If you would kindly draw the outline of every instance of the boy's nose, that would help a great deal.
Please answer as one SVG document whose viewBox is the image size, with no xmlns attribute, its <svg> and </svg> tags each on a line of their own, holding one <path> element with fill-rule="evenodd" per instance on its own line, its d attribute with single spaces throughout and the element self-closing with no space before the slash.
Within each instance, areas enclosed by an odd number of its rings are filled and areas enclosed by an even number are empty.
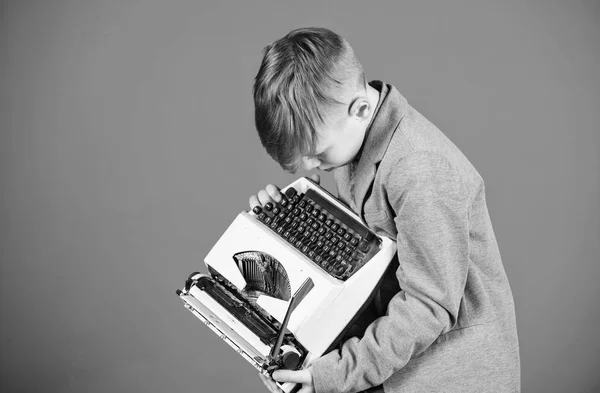
<svg viewBox="0 0 600 393">
<path fill-rule="evenodd" d="M 320 165 L 320 160 L 316 158 L 312 157 L 303 157 L 302 160 L 302 166 L 304 170 L 309 171 L 310 171 L 316 168 Z"/>
</svg>

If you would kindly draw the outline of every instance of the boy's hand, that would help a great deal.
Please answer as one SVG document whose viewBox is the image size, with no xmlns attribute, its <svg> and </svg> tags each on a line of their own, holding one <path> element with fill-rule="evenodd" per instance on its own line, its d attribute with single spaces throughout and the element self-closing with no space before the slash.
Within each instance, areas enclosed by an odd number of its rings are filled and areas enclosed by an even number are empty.
<svg viewBox="0 0 600 393">
<path fill-rule="evenodd" d="M 289 382 L 302 384 L 302 388 L 297 393 L 315 393 L 313 382 L 312 373 L 312 368 L 310 367 L 306 369 L 297 371 L 285 370 L 278 370 L 273 373 L 273 380 L 259 373 L 260 378 L 271 393 L 282 393 L 283 391 L 278 387 L 274 381 L 275 380 L 279 382 Z"/>
<path fill-rule="evenodd" d="M 251 210 L 256 206 L 264 206 L 268 202 L 281 202 L 281 194 L 280 189 L 276 186 L 272 184 L 268 184 L 264 189 L 259 191 L 257 195 L 252 195 L 249 200 L 250 210 Z M 313 174 L 309 177 L 318 184 L 320 183 L 320 176 L 317 174 Z"/>
</svg>

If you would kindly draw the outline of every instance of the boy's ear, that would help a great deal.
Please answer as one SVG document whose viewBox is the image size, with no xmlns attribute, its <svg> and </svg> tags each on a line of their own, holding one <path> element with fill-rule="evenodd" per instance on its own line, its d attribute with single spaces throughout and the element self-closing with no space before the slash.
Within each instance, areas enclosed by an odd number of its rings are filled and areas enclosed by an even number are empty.
<svg viewBox="0 0 600 393">
<path fill-rule="evenodd" d="M 371 106 L 368 100 L 364 97 L 359 97 L 352 102 L 349 108 L 349 115 L 352 117 L 356 117 L 360 119 L 368 119 L 371 112 Z"/>
</svg>

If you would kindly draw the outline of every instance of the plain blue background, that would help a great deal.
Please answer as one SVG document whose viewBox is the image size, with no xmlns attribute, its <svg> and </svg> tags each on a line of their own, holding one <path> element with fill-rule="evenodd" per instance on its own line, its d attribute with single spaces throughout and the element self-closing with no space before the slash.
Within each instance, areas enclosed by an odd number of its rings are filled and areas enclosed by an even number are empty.
<svg viewBox="0 0 600 393">
<path fill-rule="evenodd" d="M 600 9 L 598 1 L 458 1 L 364 2 L 34 1 L 3 1 L 0 10 L 0 332 L 0 391 L 11 392 L 265 392 L 255 370 L 184 309 L 175 293 L 190 272 L 203 268 L 203 258 L 254 191 L 270 182 L 286 185 L 296 178 L 283 172 L 262 150 L 254 128 L 251 89 L 264 46 L 299 26 L 324 26 L 344 35 L 353 46 L 370 79 L 380 79 L 395 85 L 411 104 L 442 129 L 472 161 L 486 181 L 489 208 L 516 302 L 521 349 L 523 392 L 593 392 L 600 388 L 599 293 L 599 209 Z"/>
</svg>

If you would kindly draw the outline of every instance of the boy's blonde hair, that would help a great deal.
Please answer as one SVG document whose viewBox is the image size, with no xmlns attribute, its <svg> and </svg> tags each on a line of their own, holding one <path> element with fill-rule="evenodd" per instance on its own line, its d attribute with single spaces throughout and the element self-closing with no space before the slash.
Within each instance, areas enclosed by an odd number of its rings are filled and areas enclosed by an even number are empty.
<svg viewBox="0 0 600 393">
<path fill-rule="evenodd" d="M 352 49 L 344 38 L 327 29 L 321 28 L 300 28 L 292 31 L 282 38 L 265 47 L 263 59 L 254 83 L 253 91 L 255 107 L 255 122 L 262 144 L 272 158 L 279 163 L 285 171 L 294 173 L 298 168 L 302 156 L 314 154 L 317 137 L 316 125 L 324 124 L 326 113 L 336 105 L 349 105 L 338 99 L 348 87 L 366 89 L 364 73 L 361 65 L 356 58 Z"/>
</svg>

